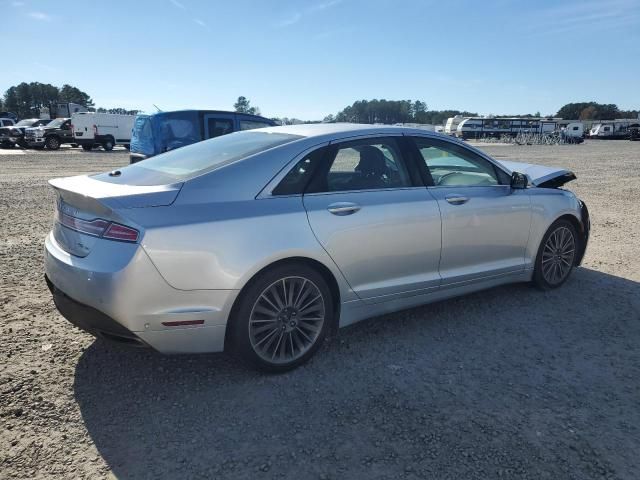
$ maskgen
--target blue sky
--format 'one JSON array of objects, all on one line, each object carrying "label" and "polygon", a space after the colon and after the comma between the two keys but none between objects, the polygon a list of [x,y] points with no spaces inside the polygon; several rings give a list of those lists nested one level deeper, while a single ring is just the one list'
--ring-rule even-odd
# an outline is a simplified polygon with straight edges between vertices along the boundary
[{"label": "blue sky", "polygon": [[320,119],[360,99],[423,99],[431,109],[457,108],[487,114],[554,113],[566,102],[595,100],[604,103],[615,103],[624,109],[640,108],[640,0],[520,1],[320,0],[310,1],[122,0],[65,2],[42,0],[1,0],[3,39],[15,38],[17,49],[11,48],[11,67],[4,60],[0,91],[21,82],[38,81],[60,85],[67,82],[91,94],[97,106],[136,108],[154,112],[153,103],[165,110],[185,108],[231,108],[238,95],[246,95],[267,116]]}]

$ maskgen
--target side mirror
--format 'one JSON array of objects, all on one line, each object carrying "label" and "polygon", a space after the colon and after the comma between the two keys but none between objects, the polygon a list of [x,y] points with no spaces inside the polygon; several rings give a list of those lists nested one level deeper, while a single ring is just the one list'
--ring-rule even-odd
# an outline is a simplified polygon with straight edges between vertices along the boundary
[{"label": "side mirror", "polygon": [[512,189],[526,189],[528,185],[528,179],[526,175],[522,173],[513,171],[515,172],[512,173],[510,185]]}]

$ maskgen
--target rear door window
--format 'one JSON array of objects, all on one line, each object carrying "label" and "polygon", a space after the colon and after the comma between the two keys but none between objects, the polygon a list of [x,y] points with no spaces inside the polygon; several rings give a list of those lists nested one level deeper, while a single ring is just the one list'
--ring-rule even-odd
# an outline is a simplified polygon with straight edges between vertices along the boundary
[{"label": "rear door window", "polygon": [[313,192],[331,192],[357,190],[371,190],[410,187],[412,183],[399,146],[395,138],[375,138],[339,144],[334,147],[333,153],[329,155],[330,160],[324,168],[318,170],[308,191]]}]

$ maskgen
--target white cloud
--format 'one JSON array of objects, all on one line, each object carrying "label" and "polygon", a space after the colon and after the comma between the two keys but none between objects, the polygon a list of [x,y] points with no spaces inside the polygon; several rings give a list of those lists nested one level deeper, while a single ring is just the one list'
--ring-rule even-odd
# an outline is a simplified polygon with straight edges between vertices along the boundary
[{"label": "white cloud", "polygon": [[172,4],[178,8],[183,9],[183,10],[186,9],[185,5],[179,1],[177,0],[169,0]]},{"label": "white cloud", "polygon": [[199,19],[193,19],[194,22],[199,25],[205,28],[208,28],[208,26],[203,20]]},{"label": "white cloud", "polygon": [[328,9],[337,5],[343,1],[341,0],[326,0],[326,1],[315,4],[304,10],[294,13],[280,22],[276,23],[275,26],[277,28],[282,28],[290,26],[295,24],[302,20],[305,16]]},{"label": "white cloud", "polygon": [[31,12],[27,15],[35,20],[42,21],[46,21],[48,22],[52,20],[52,18],[50,15],[43,12],[35,11],[36,12]]},{"label": "white cloud", "polygon": [[634,8],[634,0],[608,0],[607,2],[595,1],[589,1],[578,4],[562,4],[542,11],[538,19],[530,25],[535,34],[558,34],[572,32],[589,34],[597,31],[608,30],[616,30],[623,27],[640,23],[640,16]]},{"label": "white cloud", "polygon": [[276,26],[281,28],[293,25],[298,22],[302,19],[302,14],[300,13],[294,13],[294,14],[280,22],[276,24]]}]

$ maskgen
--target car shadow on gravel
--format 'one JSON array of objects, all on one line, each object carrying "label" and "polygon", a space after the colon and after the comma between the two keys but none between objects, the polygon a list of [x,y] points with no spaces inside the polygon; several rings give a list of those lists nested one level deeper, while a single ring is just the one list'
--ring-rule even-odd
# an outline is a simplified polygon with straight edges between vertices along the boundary
[{"label": "car shadow on gravel", "polygon": [[640,451],[640,415],[637,401],[640,370],[640,283],[581,267],[563,288],[545,293],[524,285],[511,285],[373,319],[344,329],[326,344],[310,362],[293,372],[272,376],[251,372],[226,355],[163,356],[148,350],[119,348],[97,340],[84,352],[76,368],[74,392],[90,437],[116,478],[374,478],[389,476],[452,478],[603,478],[632,478],[640,464],[632,452]]}]

